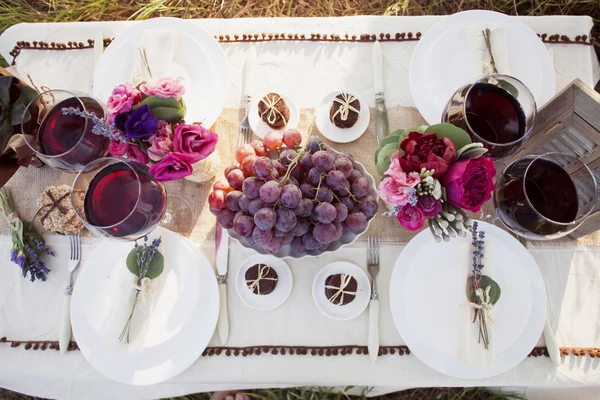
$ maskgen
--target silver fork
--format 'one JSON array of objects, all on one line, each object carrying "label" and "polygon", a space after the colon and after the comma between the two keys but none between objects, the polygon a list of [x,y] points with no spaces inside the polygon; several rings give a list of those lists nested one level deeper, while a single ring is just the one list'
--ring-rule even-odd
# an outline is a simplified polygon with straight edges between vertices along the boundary
[{"label": "silver fork", "polygon": [[75,235],[70,235],[70,260],[68,264],[69,276],[68,275],[67,285],[65,289],[65,295],[63,303],[63,309],[59,334],[59,347],[61,353],[65,353],[68,349],[71,337],[70,307],[72,291],[73,291],[73,282],[72,284],[73,272],[79,267],[81,256],[81,245],[80,234]]},{"label": "silver fork", "polygon": [[372,278],[371,295],[369,306],[369,324],[368,349],[371,361],[375,362],[377,358],[379,350],[379,331],[378,327],[379,321],[379,301],[376,282],[376,278],[380,269],[379,265],[380,239],[377,237],[368,237],[367,248],[367,257],[368,271]]},{"label": "silver fork", "polygon": [[251,96],[247,95],[245,97],[245,116],[240,123],[238,143],[238,146],[242,144],[248,143],[251,141],[252,133],[249,124],[248,118],[249,110],[251,102]]}]

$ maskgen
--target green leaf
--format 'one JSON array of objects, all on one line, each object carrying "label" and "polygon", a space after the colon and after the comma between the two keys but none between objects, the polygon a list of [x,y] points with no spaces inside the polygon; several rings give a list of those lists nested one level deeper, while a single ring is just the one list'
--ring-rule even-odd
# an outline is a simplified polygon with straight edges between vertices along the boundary
[{"label": "green leaf", "polygon": [[169,123],[176,123],[182,120],[185,116],[185,110],[166,107],[157,107],[152,109],[152,114],[160,120],[163,120]]},{"label": "green leaf", "polygon": [[[482,275],[478,286],[485,291],[488,286],[491,286],[490,293],[490,297],[492,304],[496,304],[499,299],[501,295],[501,289],[497,282],[488,276]],[[479,300],[475,294],[473,290],[473,277],[471,276],[467,279],[466,292],[467,298],[474,303],[479,303]]]},{"label": "green leaf", "polygon": [[456,149],[459,149],[473,142],[470,137],[464,130],[453,125],[448,123],[442,123],[440,124],[433,125],[426,129],[424,133],[431,133],[436,132],[438,138],[445,137],[449,138],[455,145]]},{"label": "green leaf", "polygon": [[388,137],[391,136],[396,136],[398,137],[402,135],[404,131],[404,129],[399,129],[391,133]]},{"label": "green leaf", "polygon": [[[145,276],[151,279],[155,279],[157,277],[163,272],[164,268],[164,258],[162,254],[157,251],[154,256],[151,262],[148,270]],[[138,257],[136,253],[136,247],[130,251],[127,257],[126,262],[127,267],[130,272],[138,277],[140,272],[138,268],[137,263]]]},{"label": "green leaf", "polygon": [[399,139],[398,135],[391,135],[386,137],[381,140],[375,154],[374,159],[376,163],[377,161],[379,152],[388,144],[393,143],[398,150],[399,146]]},{"label": "green leaf", "polygon": [[500,86],[510,93],[515,99],[517,99],[519,94],[518,89],[510,83],[507,81],[503,80],[499,80]]},{"label": "green leaf", "polygon": [[405,133],[404,136],[409,135],[407,134],[413,131],[416,131],[424,133],[427,130],[428,126],[424,125],[416,125],[418,126],[413,126],[409,128],[405,129]]},{"label": "green leaf", "polygon": [[154,96],[149,96],[133,108],[134,110],[144,105],[148,105],[153,114],[159,119],[164,120],[170,123],[175,123],[181,121],[185,116],[186,108],[182,101],[180,102],[172,98],[161,98]]},{"label": "green leaf", "polygon": [[460,159],[464,159],[477,158],[487,153],[488,150],[485,148],[472,148],[474,149],[469,149],[465,151],[461,154]]},{"label": "green leaf", "polygon": [[479,142],[474,142],[476,143],[471,143],[467,145],[466,145],[459,149],[457,147],[456,158],[457,159],[459,159],[463,153],[470,150],[479,148],[483,148],[483,144]]},{"label": "green leaf", "polygon": [[6,106],[10,104],[10,89],[12,85],[13,81],[14,78],[10,76],[1,76],[0,79],[0,104],[4,106]]},{"label": "green leaf", "polygon": [[382,148],[378,155],[378,159],[376,165],[377,171],[379,176],[382,177],[389,166],[391,156],[398,148],[396,143],[389,143]]},{"label": "green leaf", "polygon": [[13,126],[10,120],[8,119],[4,119],[6,120],[1,121],[0,128],[0,146],[2,146],[0,149],[0,154],[3,153],[10,138],[13,134],[14,133]]}]

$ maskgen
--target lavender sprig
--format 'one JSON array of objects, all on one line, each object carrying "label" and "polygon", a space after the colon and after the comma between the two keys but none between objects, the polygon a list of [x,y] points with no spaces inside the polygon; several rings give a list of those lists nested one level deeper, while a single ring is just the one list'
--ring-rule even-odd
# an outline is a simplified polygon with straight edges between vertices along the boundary
[{"label": "lavender sprig", "polygon": [[95,112],[89,112],[80,110],[74,107],[63,107],[62,110],[63,115],[76,115],[84,118],[88,118],[94,125],[91,132],[97,135],[106,137],[112,140],[119,141],[127,141],[127,137],[123,133],[119,131],[115,124],[110,124],[103,119],[96,116]]},{"label": "lavender sprig", "polygon": [[483,254],[484,247],[485,231],[478,231],[478,223],[474,221],[471,229],[472,235],[472,245],[474,249],[472,253],[472,260],[473,286],[474,290],[476,290],[481,279],[481,271],[484,267],[483,261],[484,253]]}]

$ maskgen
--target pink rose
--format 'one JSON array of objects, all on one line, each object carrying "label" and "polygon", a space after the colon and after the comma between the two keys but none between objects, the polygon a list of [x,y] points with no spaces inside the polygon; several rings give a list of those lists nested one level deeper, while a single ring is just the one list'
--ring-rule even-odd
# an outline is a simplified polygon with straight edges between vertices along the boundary
[{"label": "pink rose", "polygon": [[442,210],[442,205],[440,200],[436,200],[433,196],[428,195],[424,195],[419,197],[418,203],[417,205],[423,213],[426,218],[435,218]]},{"label": "pink rose", "polygon": [[440,181],[446,190],[446,195],[448,203],[458,208],[474,212],[479,212],[481,207],[486,201],[490,199],[495,188],[493,180],[496,172],[493,159],[485,157],[479,157],[454,162],[447,171]]},{"label": "pink rose", "polygon": [[445,173],[449,166],[456,158],[456,149],[454,144],[448,137],[437,138],[437,133],[430,133],[426,134],[414,131],[408,134],[401,142],[400,147],[404,152],[399,161],[404,171],[419,171],[423,168],[434,171],[433,177],[437,179]]},{"label": "pink rose", "polygon": [[397,219],[400,225],[404,228],[411,231],[415,231],[421,229],[424,223],[424,216],[420,208],[408,204],[403,207],[397,215]]},{"label": "pink rose", "polygon": [[156,181],[161,182],[177,180],[184,178],[192,174],[193,170],[192,166],[193,158],[191,155],[173,152],[171,152],[164,157],[161,161],[151,166],[149,170],[154,177]]},{"label": "pink rose", "polygon": [[170,124],[165,121],[160,120],[158,126],[158,130],[153,136],[149,138],[149,143],[152,145],[147,149],[149,158],[153,161],[159,161],[163,159],[168,153],[173,151],[173,132]]},{"label": "pink rose", "polygon": [[206,158],[214,151],[218,140],[217,134],[208,130],[201,125],[195,124],[190,125],[184,124],[177,124],[174,129],[173,147],[175,152],[177,152],[189,155],[193,157],[193,162],[197,162]]},{"label": "pink rose", "polygon": [[185,92],[185,89],[182,82],[182,78],[175,78],[175,79],[164,77],[159,78],[155,78],[145,83],[140,85],[141,92],[148,96],[154,96],[162,98],[172,98],[179,100]]},{"label": "pink rose", "polygon": [[107,111],[109,119],[109,123],[114,123],[114,120],[117,114],[131,111],[132,107],[141,100],[141,92],[138,90],[129,83],[125,83],[120,85],[119,85],[113,89],[112,93],[107,102]]},{"label": "pink rose", "polygon": [[392,156],[390,166],[386,172],[386,176],[380,183],[378,190],[379,196],[384,199],[387,203],[403,206],[407,205],[411,196],[414,191],[410,190],[418,185],[421,181],[419,173],[415,172],[406,173],[402,171],[399,160],[399,152],[395,152]]},{"label": "pink rose", "polygon": [[128,152],[129,144],[125,142],[121,141],[119,141],[111,140],[109,147],[109,150],[112,155],[118,157],[125,155]]},{"label": "pink rose", "polygon": [[130,145],[128,148],[127,154],[127,158],[133,160],[134,160],[142,164],[148,164],[149,160],[148,156],[139,146],[135,145]]}]

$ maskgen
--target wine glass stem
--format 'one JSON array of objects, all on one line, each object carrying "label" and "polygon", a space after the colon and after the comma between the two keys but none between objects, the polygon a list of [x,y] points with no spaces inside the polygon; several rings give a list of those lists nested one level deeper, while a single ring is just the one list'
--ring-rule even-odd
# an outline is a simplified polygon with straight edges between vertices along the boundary
[{"label": "wine glass stem", "polygon": [[172,218],[172,214],[168,211],[166,211],[163,218],[161,222],[164,224],[171,222]]}]

